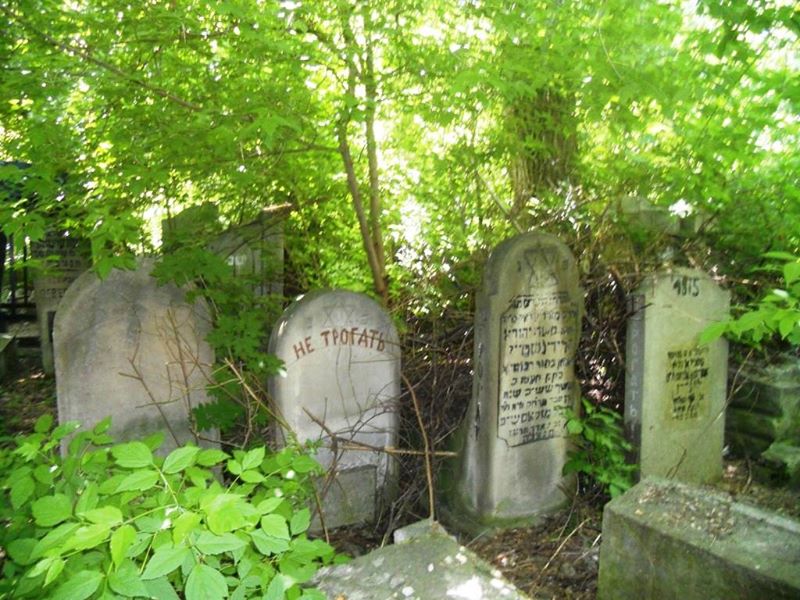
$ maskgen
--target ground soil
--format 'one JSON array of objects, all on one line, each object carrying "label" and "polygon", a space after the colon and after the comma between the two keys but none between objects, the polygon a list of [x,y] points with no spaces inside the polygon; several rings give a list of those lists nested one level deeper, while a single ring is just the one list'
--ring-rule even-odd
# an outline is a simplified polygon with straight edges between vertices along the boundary
[{"label": "ground soil", "polygon": [[[493,535],[460,540],[469,548],[497,568],[520,589],[536,599],[581,600],[595,598],[601,533],[603,498],[597,495],[578,494],[572,505],[551,516],[535,527],[506,530]],[[17,374],[0,386],[0,442],[8,443],[15,434],[31,432],[36,419],[42,414],[55,412],[54,378],[45,376],[37,367],[33,359],[23,357]],[[761,484],[755,480],[753,467],[748,461],[730,459],[725,462],[724,478],[715,487],[732,495],[736,500],[753,504],[800,520],[800,492]],[[342,551],[351,554],[361,554],[386,542],[386,535],[373,529],[348,528],[331,533],[331,542]]]}]

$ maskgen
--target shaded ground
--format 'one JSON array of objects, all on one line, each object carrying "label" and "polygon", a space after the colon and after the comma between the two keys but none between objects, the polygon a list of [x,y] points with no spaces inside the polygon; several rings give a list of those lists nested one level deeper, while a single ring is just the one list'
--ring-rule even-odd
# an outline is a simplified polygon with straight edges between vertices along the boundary
[{"label": "shaded ground", "polygon": [[[498,568],[505,576],[534,599],[582,600],[595,598],[602,515],[599,499],[583,497],[575,501],[573,505],[550,517],[537,527],[512,529],[487,537],[460,540],[484,559]],[[37,417],[47,412],[55,412],[55,394],[53,377],[47,377],[37,368],[34,360],[23,356],[18,375],[0,386],[0,442],[8,442],[14,434],[31,431]],[[715,487],[733,495],[736,500],[757,505],[800,520],[800,492],[766,486],[754,481],[753,466],[744,460],[728,460],[725,465],[724,479]],[[388,541],[386,533],[370,528],[346,528],[332,533],[331,542],[342,551],[352,555],[362,554]]]}]

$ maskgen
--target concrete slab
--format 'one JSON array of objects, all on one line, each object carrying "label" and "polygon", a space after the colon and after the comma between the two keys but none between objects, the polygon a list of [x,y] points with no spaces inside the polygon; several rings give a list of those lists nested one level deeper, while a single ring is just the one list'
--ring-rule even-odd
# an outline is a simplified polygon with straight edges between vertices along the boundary
[{"label": "concrete slab", "polygon": [[706,600],[735,598],[739,600],[800,599],[800,523],[732,500],[730,496],[661,479],[649,478],[609,503],[604,512],[597,598],[601,600],[632,600],[655,599]]}]

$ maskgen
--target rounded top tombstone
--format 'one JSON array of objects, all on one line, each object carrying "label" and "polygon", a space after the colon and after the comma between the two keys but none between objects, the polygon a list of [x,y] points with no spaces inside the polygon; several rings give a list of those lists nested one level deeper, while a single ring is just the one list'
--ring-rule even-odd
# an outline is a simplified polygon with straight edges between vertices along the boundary
[{"label": "rounded top tombstone", "polygon": [[123,439],[143,437],[159,430],[166,432],[166,440],[162,452],[198,438],[192,428],[190,413],[192,408],[208,400],[206,385],[211,381],[210,370],[214,361],[213,352],[204,339],[211,325],[206,305],[200,301],[190,304],[186,302],[185,291],[171,284],[161,285],[150,274],[154,263],[153,259],[140,259],[138,269],[131,271],[114,270],[104,279],[99,279],[94,272],[88,271],[75,280],[62,299],[55,321],[54,342],[58,411],[60,421],[76,420],[88,427],[110,415],[114,418],[111,434]]}]

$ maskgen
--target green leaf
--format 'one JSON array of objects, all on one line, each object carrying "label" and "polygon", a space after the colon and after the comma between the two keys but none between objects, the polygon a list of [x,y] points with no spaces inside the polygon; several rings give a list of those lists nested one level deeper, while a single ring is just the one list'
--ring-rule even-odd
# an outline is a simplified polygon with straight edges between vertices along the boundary
[{"label": "green leaf", "polygon": [[46,587],[55,580],[62,572],[66,563],[64,560],[60,558],[54,558],[47,571],[44,581],[44,587]]},{"label": "green leaf", "polygon": [[45,413],[45,414],[39,417],[36,422],[34,426],[34,431],[37,433],[45,433],[49,432],[52,426],[54,419],[53,415],[49,413]]},{"label": "green leaf", "polygon": [[201,521],[201,515],[191,511],[186,511],[176,518],[173,524],[173,541],[175,545],[182,543],[185,538],[195,529],[198,527]]},{"label": "green leaf", "polygon": [[582,433],[583,429],[583,424],[579,420],[575,419],[570,419],[566,425],[568,433],[572,435],[578,435]]},{"label": "green leaf", "polygon": [[83,600],[91,596],[99,587],[104,577],[102,573],[97,571],[83,570],[75,574],[56,590],[52,597],[52,600]]},{"label": "green leaf", "polygon": [[113,526],[123,522],[123,517],[122,512],[117,508],[113,506],[105,506],[87,511],[79,515],[93,523],[100,524],[104,524],[109,526]]},{"label": "green leaf", "polygon": [[148,597],[148,591],[143,582],[134,563],[129,560],[125,560],[116,570],[109,574],[108,581],[111,588],[114,592],[127,597]]},{"label": "green leaf", "polygon": [[257,529],[249,533],[254,544],[260,553],[266,556],[283,553],[289,548],[289,543],[287,540],[281,539],[268,535],[261,529]]},{"label": "green leaf", "polygon": [[6,549],[9,556],[17,563],[24,566],[31,564],[37,557],[33,555],[34,550],[37,545],[37,540],[33,538],[19,538],[9,542]]},{"label": "green leaf", "polygon": [[63,544],[79,527],[79,524],[74,522],[68,522],[62,524],[55,528],[50,530],[43,538],[38,541],[32,551],[31,556],[34,559],[44,556],[49,550]]},{"label": "green leaf", "polygon": [[261,528],[266,534],[280,539],[289,540],[291,536],[290,536],[286,521],[283,516],[276,514],[269,514],[261,518]]},{"label": "green leaf", "polygon": [[792,314],[788,314],[780,320],[778,328],[781,337],[785,339],[789,337],[789,336],[796,327],[800,327],[800,312],[793,312]]},{"label": "green leaf", "polygon": [[258,471],[254,470],[246,470],[248,471],[243,471],[240,475],[241,480],[247,483],[260,483],[265,480],[265,476]]},{"label": "green leaf", "polygon": [[308,508],[303,508],[293,515],[290,522],[290,529],[293,536],[299,535],[307,530],[310,524],[311,517],[310,516],[310,512]]},{"label": "green leaf", "polygon": [[156,550],[149,560],[142,576],[142,580],[152,580],[167,575],[179,567],[187,557],[191,556],[191,552],[188,548],[182,547],[174,547],[170,545],[160,547]]},{"label": "green leaf", "polygon": [[234,551],[246,546],[246,542],[235,535],[231,533],[226,533],[219,536],[209,532],[202,532],[197,539],[194,545],[204,554],[209,554],[213,555],[225,552]]},{"label": "green leaf", "polygon": [[177,473],[193,465],[197,456],[200,451],[199,447],[189,446],[185,446],[174,450],[169,454],[165,460],[162,470],[168,474],[172,474]]},{"label": "green leaf", "polygon": [[180,599],[172,585],[166,577],[162,577],[157,579],[145,581],[145,586],[149,594],[149,597],[159,600],[180,600]]},{"label": "green leaf", "polygon": [[276,497],[272,497],[262,501],[258,504],[257,509],[260,514],[264,515],[272,512],[285,501],[283,498]]},{"label": "green leaf", "polygon": [[79,515],[84,513],[96,507],[99,501],[98,488],[97,484],[93,482],[88,482],[85,487],[80,493],[78,500],[75,506],[75,513]]},{"label": "green leaf", "polygon": [[783,274],[787,285],[791,285],[796,281],[800,280],[800,260],[796,260],[798,261],[789,262],[784,265]]},{"label": "green leaf", "polygon": [[51,527],[67,519],[72,516],[72,505],[70,500],[65,494],[55,494],[51,496],[45,496],[35,501],[32,505],[32,511],[36,524],[43,527]]},{"label": "green leaf", "polygon": [[105,541],[110,531],[110,527],[106,524],[94,524],[92,525],[79,527],[64,546],[69,549],[84,550],[97,546]]},{"label": "green leaf", "polygon": [[320,468],[319,463],[311,457],[304,454],[296,456],[292,462],[292,468],[298,473],[302,474],[312,472]]},{"label": "green leaf", "polygon": [[141,442],[136,441],[116,446],[110,450],[118,465],[124,468],[140,468],[149,466],[153,464],[153,456],[149,447]]},{"label": "green leaf", "polygon": [[110,429],[112,422],[111,416],[108,416],[100,421],[93,427],[92,432],[97,435],[104,434]]},{"label": "green leaf", "polygon": [[286,585],[284,581],[284,578],[280,573],[272,579],[263,600],[283,600],[286,589]]},{"label": "green leaf", "polygon": [[248,451],[242,459],[241,464],[243,470],[254,469],[259,467],[263,461],[265,456],[265,447],[262,446]]},{"label": "green leaf", "polygon": [[110,540],[110,550],[113,563],[118,567],[121,565],[129,549],[136,540],[137,533],[134,527],[126,524],[121,526],[114,531]]},{"label": "green leaf", "polygon": [[245,526],[247,522],[244,517],[241,506],[242,502],[240,496],[233,494],[220,494],[203,503],[203,509],[206,515],[206,520],[209,528],[213,533],[222,534]]},{"label": "green leaf", "polygon": [[213,466],[229,458],[228,454],[221,450],[211,448],[213,449],[205,449],[200,451],[196,460],[197,464],[204,467]]},{"label": "green leaf", "polygon": [[116,493],[127,491],[145,491],[153,487],[159,479],[159,475],[157,471],[144,470],[133,472],[122,480],[116,488]]},{"label": "green leaf", "polygon": [[228,587],[223,575],[209,566],[202,564],[198,564],[192,570],[186,582],[186,600],[217,600],[228,596]]},{"label": "green leaf", "polygon": [[724,334],[729,329],[730,321],[719,322],[713,323],[706,327],[698,336],[698,345],[702,346],[710,343],[716,340]]},{"label": "green leaf", "polygon": [[32,477],[26,476],[14,482],[10,489],[10,498],[12,506],[17,511],[31,496],[34,493],[36,485]]}]

